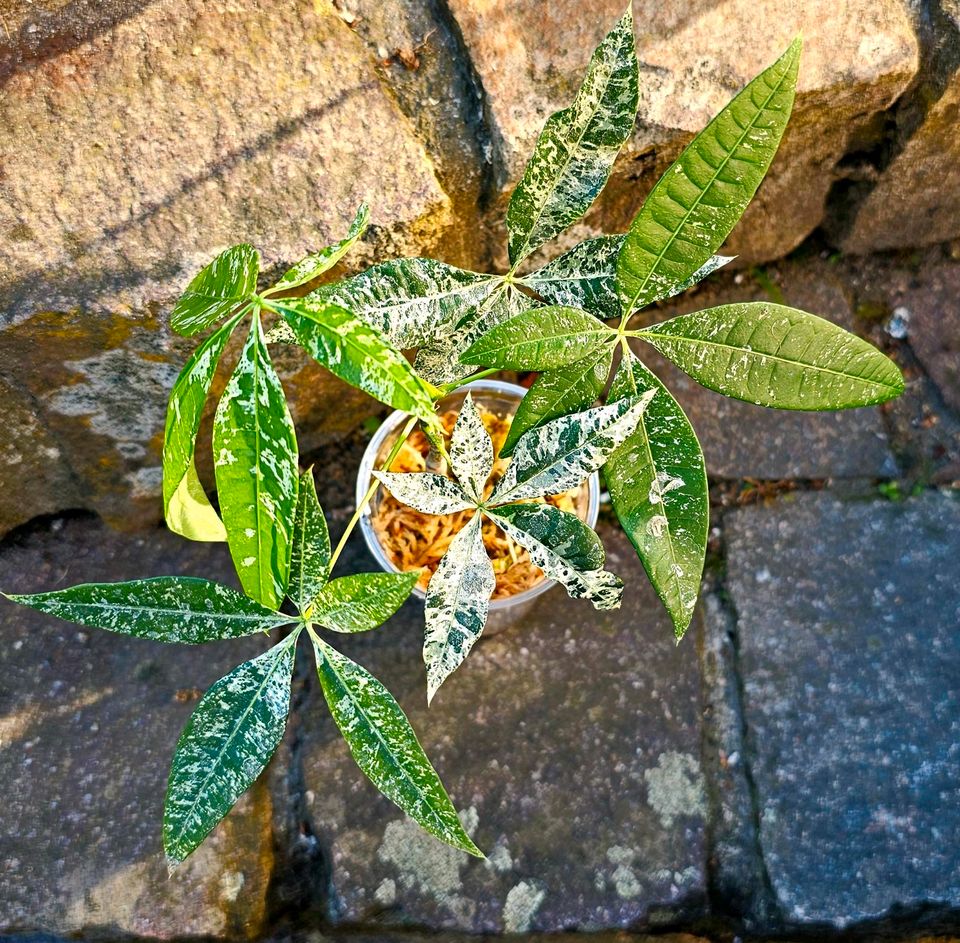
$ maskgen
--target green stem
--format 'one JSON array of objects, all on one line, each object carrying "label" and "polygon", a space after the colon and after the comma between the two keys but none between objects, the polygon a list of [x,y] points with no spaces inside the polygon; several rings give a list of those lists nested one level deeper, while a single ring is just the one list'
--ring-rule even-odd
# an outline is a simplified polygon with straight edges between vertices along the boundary
[{"label": "green stem", "polygon": [[[380,482],[374,479],[350,520],[331,557],[328,572],[332,572],[343,550],[350,535],[379,487]],[[417,423],[417,417],[411,416],[393,446],[381,469],[388,469],[397,457],[404,443]]]},{"label": "green stem", "polygon": [[478,372],[466,378],[443,385],[439,387],[442,396],[445,396],[455,391],[461,387],[474,381],[479,380],[496,373],[500,372],[500,368],[489,368]]}]

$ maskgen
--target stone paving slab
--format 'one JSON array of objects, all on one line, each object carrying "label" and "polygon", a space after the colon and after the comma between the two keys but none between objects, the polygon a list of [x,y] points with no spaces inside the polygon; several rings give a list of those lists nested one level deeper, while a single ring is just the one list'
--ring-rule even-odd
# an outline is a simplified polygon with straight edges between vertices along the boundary
[{"label": "stone paving slab", "polygon": [[788,920],[843,925],[885,914],[891,907],[934,902],[960,907],[960,501],[947,494],[930,492],[904,502],[841,503],[828,493],[798,495],[792,500],[732,513],[726,518],[727,586],[736,615],[747,727],[760,812],[760,845],[779,904]]},{"label": "stone paving slab", "polygon": [[[440,845],[403,816],[362,779],[315,690],[304,711],[302,759],[308,811],[316,837],[328,850],[332,869],[329,915],[333,923],[493,932],[584,930],[624,927],[702,912],[705,898],[705,807],[700,768],[699,677],[694,636],[679,646],[631,548],[620,532],[604,527],[609,566],[628,583],[624,605],[618,612],[599,614],[555,589],[541,597],[513,628],[480,644],[427,710],[422,660],[422,606],[410,603],[381,631],[332,641],[378,676],[400,701],[487,860],[482,862]],[[349,568],[370,569],[373,561],[355,545]]]},{"label": "stone paving slab", "polygon": [[[168,878],[161,845],[162,802],[175,741],[202,691],[236,664],[263,649],[262,639],[247,639],[200,647],[163,645],[71,625],[4,601],[0,601],[0,770],[4,798],[0,821],[0,933],[39,931],[61,934],[79,932],[159,938],[252,936],[261,929],[266,915],[266,895],[273,862],[270,831],[271,798],[264,787],[255,787],[193,857]],[[171,574],[202,575],[235,585],[224,546],[192,543],[158,530],[135,538],[116,534],[89,518],[62,521],[7,542],[0,551],[3,591],[34,592],[85,581]]]}]

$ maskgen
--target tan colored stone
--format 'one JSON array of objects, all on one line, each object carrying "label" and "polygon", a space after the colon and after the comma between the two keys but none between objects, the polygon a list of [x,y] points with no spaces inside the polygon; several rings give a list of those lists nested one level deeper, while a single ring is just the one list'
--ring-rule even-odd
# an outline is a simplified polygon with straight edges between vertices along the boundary
[{"label": "tan colored stone", "polygon": [[[795,114],[775,163],[755,202],[729,241],[728,248],[751,261],[772,259],[791,250],[820,223],[834,168],[853,136],[905,89],[918,69],[918,45],[904,0],[885,0],[869,4],[819,1],[788,5],[760,0],[705,0],[665,3],[646,1],[633,4],[642,76],[637,129],[618,162],[606,194],[575,235],[623,230],[660,174],[683,147],[745,83],[775,59],[798,32],[805,42]],[[533,0],[451,0],[485,89],[496,133],[503,197],[512,189],[548,114],[570,103],[593,49],[623,10],[623,0],[604,0],[588,7],[570,0],[545,5]]]}]

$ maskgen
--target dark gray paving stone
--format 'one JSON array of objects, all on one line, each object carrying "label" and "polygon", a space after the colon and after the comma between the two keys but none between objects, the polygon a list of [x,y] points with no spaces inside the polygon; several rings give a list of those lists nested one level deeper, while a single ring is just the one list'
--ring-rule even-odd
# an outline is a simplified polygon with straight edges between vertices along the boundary
[{"label": "dark gray paving stone", "polygon": [[[162,938],[200,936],[237,938],[256,934],[263,926],[272,861],[269,793],[255,787],[193,857],[168,878],[161,845],[162,801],[175,742],[201,691],[235,665],[263,648],[262,639],[241,640],[199,647],[168,646],[72,625],[4,601],[0,601],[0,774],[4,794],[0,833],[0,933],[43,931],[60,934],[100,932]],[[81,582],[173,574],[200,575],[233,584],[225,547],[187,542],[160,530],[135,537],[120,535],[89,519],[74,519],[7,541],[0,553],[3,590],[31,593]]]},{"label": "dark gray paving stone", "polygon": [[[419,830],[363,780],[315,692],[303,718],[303,759],[308,809],[317,838],[328,847],[332,869],[330,917],[336,924],[401,925],[486,932],[616,928],[702,910],[705,893],[704,800],[700,768],[699,673],[693,636],[679,646],[630,546],[620,533],[603,529],[610,567],[628,582],[624,606],[619,612],[599,614],[555,589],[544,595],[516,626],[480,644],[427,710],[422,660],[422,607],[410,604],[381,631],[333,641],[380,677],[401,703],[462,814],[467,828],[489,857],[483,862],[446,848]],[[350,568],[372,568],[366,552],[354,555]]]},{"label": "dark gray paving stone", "polygon": [[960,906],[960,501],[932,491],[901,504],[884,502],[840,503],[827,493],[798,495],[794,500],[733,513],[727,518],[728,588],[737,616],[746,719],[753,750],[753,778],[759,793],[761,847],[774,889],[788,920],[845,924],[884,914],[893,906],[937,902]]}]

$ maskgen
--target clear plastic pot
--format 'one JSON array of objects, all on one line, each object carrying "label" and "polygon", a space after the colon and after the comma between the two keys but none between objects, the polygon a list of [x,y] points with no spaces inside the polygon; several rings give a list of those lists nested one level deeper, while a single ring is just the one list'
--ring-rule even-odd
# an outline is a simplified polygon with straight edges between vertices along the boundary
[{"label": "clear plastic pot", "polygon": [[[459,409],[468,390],[478,405],[498,415],[514,414],[526,390],[517,385],[495,380],[477,380],[438,402],[438,409],[441,413],[451,409]],[[382,466],[408,418],[406,414],[398,411],[389,415],[375,434],[364,453],[357,479],[356,502],[362,501],[372,481],[372,472]],[[521,621],[535,599],[555,585],[551,580],[543,579],[539,583],[516,595],[491,601],[489,615],[483,637],[489,637]],[[376,513],[382,493],[382,488],[374,497],[360,519],[360,528],[370,551],[381,568],[389,572],[399,572],[379,540],[372,524],[372,516]],[[577,502],[576,512],[590,527],[594,527],[598,518],[600,489],[598,474],[594,473],[585,482]],[[422,600],[426,592],[418,586],[413,593]]]}]

